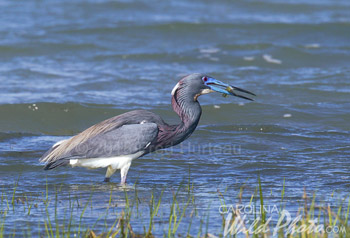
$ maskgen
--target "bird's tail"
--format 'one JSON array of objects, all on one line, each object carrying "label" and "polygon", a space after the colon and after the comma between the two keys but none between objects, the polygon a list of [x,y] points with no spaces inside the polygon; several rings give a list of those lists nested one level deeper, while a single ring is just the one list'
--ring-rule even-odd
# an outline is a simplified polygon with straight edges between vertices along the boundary
[{"label": "bird's tail", "polygon": [[50,170],[58,167],[65,166],[69,164],[69,159],[65,158],[61,158],[63,159],[59,159],[55,161],[50,162],[45,165],[44,170]]}]

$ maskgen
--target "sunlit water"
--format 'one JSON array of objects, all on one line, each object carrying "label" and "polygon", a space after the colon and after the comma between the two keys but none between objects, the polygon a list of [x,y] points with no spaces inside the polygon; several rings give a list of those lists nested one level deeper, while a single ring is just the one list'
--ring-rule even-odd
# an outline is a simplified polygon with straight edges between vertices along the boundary
[{"label": "sunlit water", "polygon": [[[86,222],[93,224],[97,214],[107,206],[111,187],[101,182],[105,173],[104,169],[92,170],[63,168],[44,172],[37,159],[54,143],[73,135],[102,120],[133,109],[147,109],[162,115],[166,121],[175,124],[178,120],[170,105],[170,91],[181,76],[193,72],[205,72],[218,79],[249,90],[257,94],[255,103],[231,97],[224,98],[217,94],[203,96],[199,99],[203,108],[202,118],[196,132],[181,145],[135,160],[129,172],[128,181],[132,186],[136,182],[145,201],[141,209],[146,215],[151,192],[159,193],[165,188],[163,201],[172,198],[172,192],[189,179],[195,184],[194,194],[201,210],[211,210],[210,230],[215,234],[220,231],[221,219],[218,210],[220,203],[217,191],[225,191],[230,203],[236,202],[240,186],[246,185],[245,197],[249,199],[256,189],[259,174],[266,196],[265,204],[275,205],[279,201],[284,179],[286,187],[286,209],[294,210],[305,190],[311,194],[315,192],[326,201],[333,192],[343,198],[349,193],[350,122],[350,3],[346,1],[267,1],[105,1],[1,1],[0,9],[0,185],[10,198],[14,182],[19,178],[18,192],[41,197],[47,183],[51,194],[55,194],[54,185],[63,185],[58,208],[62,210],[67,204],[69,193],[87,197],[93,187],[97,186],[99,191],[92,203],[91,211],[86,213]],[[22,217],[17,213],[8,214],[5,227],[11,234],[12,224],[27,224],[31,219],[35,225],[44,211],[33,208],[34,217]],[[124,197],[124,192],[115,188],[116,203]],[[142,222],[136,219],[135,229],[143,233]],[[120,180],[118,173],[111,179],[116,188]],[[199,230],[200,220],[191,226],[195,232]],[[186,234],[188,226],[184,226],[180,232]],[[164,205],[164,211],[168,211],[170,206]],[[164,235],[160,227],[157,235]]]}]

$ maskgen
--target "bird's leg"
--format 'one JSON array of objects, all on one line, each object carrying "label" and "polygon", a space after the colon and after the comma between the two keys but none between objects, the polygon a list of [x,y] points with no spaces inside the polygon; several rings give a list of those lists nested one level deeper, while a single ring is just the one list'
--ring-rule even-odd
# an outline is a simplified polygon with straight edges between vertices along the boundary
[{"label": "bird's leg", "polygon": [[107,169],[105,177],[104,182],[110,182],[110,178],[112,175],[112,174],[116,172],[116,169],[113,169],[111,165],[107,167]]},{"label": "bird's leg", "polygon": [[130,167],[131,163],[126,164],[123,168],[122,166],[120,173],[121,173],[121,183],[123,186],[126,182],[126,179],[128,171]]}]

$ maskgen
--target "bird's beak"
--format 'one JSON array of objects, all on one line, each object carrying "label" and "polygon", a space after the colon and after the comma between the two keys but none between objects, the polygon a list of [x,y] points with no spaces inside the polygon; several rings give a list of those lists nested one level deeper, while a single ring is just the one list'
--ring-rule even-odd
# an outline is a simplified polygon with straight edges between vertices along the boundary
[{"label": "bird's beak", "polygon": [[257,96],[255,94],[249,91],[230,85],[222,82],[213,78],[210,78],[208,77],[206,82],[203,83],[211,89],[212,90],[221,93],[223,93],[223,95],[230,95],[242,98],[247,100],[254,101],[254,100],[245,96],[237,94],[236,92],[241,92],[255,96]]}]

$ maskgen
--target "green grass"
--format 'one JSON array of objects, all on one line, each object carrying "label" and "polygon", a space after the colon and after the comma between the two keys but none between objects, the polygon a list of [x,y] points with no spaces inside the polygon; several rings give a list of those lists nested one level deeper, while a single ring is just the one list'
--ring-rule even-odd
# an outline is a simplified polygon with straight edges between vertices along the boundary
[{"label": "green grass", "polygon": [[[286,215],[283,211],[290,208],[286,198],[288,191],[285,187],[285,179],[281,184],[281,190],[278,204],[274,204],[279,209],[272,220],[269,211],[257,211],[270,203],[269,199],[272,195],[259,177],[256,185],[251,186],[253,192],[245,191],[246,184],[235,192],[236,196],[229,195],[233,188],[226,188],[223,193],[218,190],[212,192],[217,194],[217,199],[203,205],[196,194],[197,187],[191,180],[174,188],[151,189],[141,196],[136,184],[132,187],[118,187],[112,184],[103,186],[104,191],[97,185],[92,185],[85,190],[68,191],[62,186],[46,184],[41,194],[21,192],[18,179],[11,189],[3,188],[1,193],[0,208],[0,238],[7,237],[123,237],[224,237],[285,237],[350,237],[350,228],[348,222],[350,207],[350,201],[349,197],[335,199],[332,193],[327,203],[320,201],[315,193],[310,196],[305,192],[301,194],[297,204],[295,213],[290,213],[293,218],[299,217],[299,219],[287,226],[278,226],[278,221]],[[238,207],[254,206],[254,212],[245,215]],[[216,206],[224,207],[221,213],[217,212]],[[324,232],[328,229],[334,231],[337,227],[338,232]],[[330,205],[329,200],[336,200]]]}]

